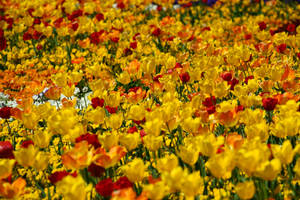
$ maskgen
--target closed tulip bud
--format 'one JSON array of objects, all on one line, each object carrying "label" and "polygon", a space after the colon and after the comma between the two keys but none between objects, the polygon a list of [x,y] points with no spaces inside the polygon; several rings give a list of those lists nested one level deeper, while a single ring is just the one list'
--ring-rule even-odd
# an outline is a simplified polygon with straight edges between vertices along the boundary
[{"label": "closed tulip bud", "polygon": [[0,179],[2,179],[6,178],[11,175],[12,171],[13,168],[16,161],[11,159],[0,159]]},{"label": "closed tulip bud", "polygon": [[145,125],[144,129],[146,133],[151,135],[156,136],[160,135],[161,130],[163,123],[160,119],[155,119],[151,121],[147,121],[145,124]]},{"label": "closed tulip bud", "polygon": [[9,119],[11,116],[11,109],[13,108],[9,107],[3,107],[1,108],[0,109],[0,118],[5,119]]},{"label": "closed tulip bud", "polygon": [[159,159],[157,162],[157,169],[161,172],[169,172],[173,169],[178,166],[178,159],[174,154],[170,154],[172,155],[169,155]]},{"label": "closed tulip bud", "polygon": [[38,130],[39,131],[35,131],[33,138],[34,142],[34,144],[41,148],[44,148],[48,147],[50,140],[52,136],[52,134],[49,134],[51,133],[45,131],[45,132]]},{"label": "closed tulip bud", "polygon": [[190,76],[188,72],[183,72],[185,73],[182,73],[179,75],[180,79],[183,83],[187,83],[190,79]]},{"label": "closed tulip bud", "polygon": [[250,199],[254,196],[255,192],[255,186],[253,182],[254,181],[245,181],[247,182],[239,183],[235,186],[235,189],[239,197],[244,200]]},{"label": "closed tulip bud", "polygon": [[119,141],[119,134],[117,132],[113,131],[112,133],[106,133],[102,135],[99,135],[98,137],[99,141],[101,144],[105,149],[109,149],[113,147],[113,146],[117,146]]},{"label": "closed tulip bud", "polygon": [[50,156],[49,153],[45,152],[39,152],[36,156],[35,161],[33,165],[34,168],[39,171],[46,169],[48,165]]},{"label": "closed tulip bud", "polygon": [[107,125],[112,128],[115,129],[119,129],[121,127],[123,120],[123,114],[121,113],[117,113],[119,114],[112,114],[107,120]]},{"label": "closed tulip bud", "polygon": [[86,119],[94,124],[99,125],[103,123],[105,118],[105,110],[103,108],[99,107],[96,108],[96,109],[88,111],[85,116]]},{"label": "closed tulip bud", "polygon": [[282,146],[278,145],[271,145],[272,153],[276,159],[277,157],[281,162],[282,163],[287,165],[291,163],[292,162],[294,157],[294,153],[293,148],[289,140],[287,140],[283,142]]},{"label": "closed tulip bud", "polygon": [[188,145],[190,146],[182,146],[179,151],[178,154],[178,155],[183,161],[184,162],[190,165],[191,166],[192,166],[197,162],[199,155],[199,151],[195,150],[192,145]]},{"label": "closed tulip bud", "polygon": [[138,121],[143,120],[143,119],[145,116],[145,110],[143,106],[139,105],[133,105],[130,109],[128,113],[128,118],[134,120]]},{"label": "closed tulip bud", "polygon": [[104,99],[108,106],[113,107],[118,107],[121,101],[121,97],[119,92],[111,92],[110,94],[104,97]]},{"label": "closed tulip bud", "polygon": [[159,149],[162,146],[163,142],[163,137],[161,136],[156,136],[148,134],[147,135],[143,137],[143,141],[145,146],[151,151],[155,151]]},{"label": "closed tulip bud", "polygon": [[118,77],[117,80],[121,83],[125,85],[129,84],[131,80],[129,73],[126,71],[122,72]]},{"label": "closed tulip bud", "polygon": [[124,134],[120,136],[119,141],[122,146],[125,146],[128,151],[132,151],[131,150],[136,148],[141,141],[140,136],[141,135],[137,132],[136,132],[132,134]]},{"label": "closed tulip bud", "polygon": [[29,129],[35,129],[37,125],[39,120],[39,116],[36,113],[32,112],[30,113],[23,113],[22,117],[22,121],[25,127]]},{"label": "closed tulip bud", "polygon": [[265,110],[270,111],[274,110],[277,104],[278,104],[278,100],[274,98],[267,98],[262,100],[263,106]]}]

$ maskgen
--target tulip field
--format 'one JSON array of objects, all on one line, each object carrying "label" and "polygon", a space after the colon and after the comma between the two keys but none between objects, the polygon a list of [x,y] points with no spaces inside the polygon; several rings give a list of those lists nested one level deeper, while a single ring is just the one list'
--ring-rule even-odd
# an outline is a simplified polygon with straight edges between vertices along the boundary
[{"label": "tulip field", "polygon": [[0,199],[51,200],[218,200],[298,200],[300,196],[300,0],[43,0],[0,0]]}]

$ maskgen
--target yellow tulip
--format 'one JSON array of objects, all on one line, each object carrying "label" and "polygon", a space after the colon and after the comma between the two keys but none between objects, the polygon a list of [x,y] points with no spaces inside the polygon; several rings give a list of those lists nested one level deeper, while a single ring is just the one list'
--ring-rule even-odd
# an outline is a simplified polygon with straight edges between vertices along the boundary
[{"label": "yellow tulip", "polygon": [[125,146],[128,151],[129,151],[136,148],[140,143],[141,142],[140,135],[138,132],[136,132],[132,134],[124,134],[120,136],[119,141],[122,146]]},{"label": "yellow tulip", "polygon": [[293,171],[295,172],[298,178],[300,178],[300,159],[298,158],[295,166],[294,167]]},{"label": "yellow tulip", "polygon": [[173,154],[171,154],[157,160],[157,169],[161,172],[169,172],[173,169],[178,166],[178,158]]},{"label": "yellow tulip", "polygon": [[86,113],[85,117],[86,119],[94,124],[98,125],[103,123],[105,118],[105,110],[102,108],[98,106],[96,109],[91,110]]},{"label": "yellow tulip", "polygon": [[236,161],[237,167],[241,169],[243,171],[249,176],[251,176],[256,170],[259,165],[264,162],[269,160],[271,154],[270,150],[266,144],[261,142],[261,140],[257,137],[251,140],[245,140],[245,141],[241,148],[237,151],[236,156]]},{"label": "yellow tulip", "polygon": [[108,150],[109,149],[113,147],[113,146],[117,146],[119,141],[119,136],[118,132],[114,131],[110,133],[106,133],[102,135],[98,135],[98,137],[99,141],[104,148]]},{"label": "yellow tulip", "polygon": [[186,176],[182,182],[181,187],[180,187],[182,192],[187,196],[185,197],[194,197],[195,195],[202,194],[204,190],[203,178],[201,177],[199,172],[194,172]]},{"label": "yellow tulip", "polygon": [[181,189],[182,181],[184,181],[186,176],[188,175],[187,169],[183,170],[181,167],[177,166],[170,172],[166,172],[162,173],[162,180],[169,186],[170,190],[170,192],[175,192],[180,190]]},{"label": "yellow tulip", "polygon": [[197,162],[199,155],[199,151],[193,148],[193,145],[188,145],[190,146],[181,146],[178,153],[177,152],[178,156],[182,159],[182,161],[190,165],[191,166],[192,166]]},{"label": "yellow tulip", "polygon": [[143,118],[145,117],[145,110],[143,106],[139,105],[133,105],[130,109],[128,113],[128,118],[131,119],[139,121],[144,119]]},{"label": "yellow tulip", "polygon": [[107,123],[108,127],[110,127],[114,129],[119,129],[122,124],[123,120],[123,114],[121,113],[117,113],[119,114],[113,114],[107,119]]},{"label": "yellow tulip", "polygon": [[148,134],[149,135],[144,136],[143,139],[144,144],[146,148],[147,148],[151,151],[155,151],[162,146],[163,142],[163,136],[156,136]]},{"label": "yellow tulip", "polygon": [[67,85],[68,77],[63,73],[59,73],[52,75],[51,80],[59,87],[65,87]]},{"label": "yellow tulip", "polygon": [[195,135],[197,134],[199,129],[201,125],[201,120],[200,118],[196,118],[188,117],[189,118],[185,119],[182,125],[183,125],[183,129],[190,133],[193,133],[191,134]]},{"label": "yellow tulip", "polygon": [[142,181],[146,175],[145,172],[147,168],[147,166],[145,165],[143,160],[139,158],[135,158],[135,159],[131,161],[131,162],[126,165],[121,167],[120,169],[131,182],[135,182]]},{"label": "yellow tulip", "polygon": [[244,200],[250,199],[254,196],[255,192],[255,186],[253,182],[254,181],[245,181],[247,182],[239,183],[235,186],[235,189],[239,197]]},{"label": "yellow tulip", "polygon": [[295,136],[300,130],[300,123],[299,116],[295,115],[292,114],[292,115],[286,117],[277,122],[276,123],[272,130],[273,134],[278,137],[283,138],[284,138],[287,136]]},{"label": "yellow tulip", "polygon": [[290,164],[293,160],[294,156],[294,153],[293,148],[289,140],[287,140],[281,145],[283,146],[277,145],[273,145],[271,146],[274,157],[279,159],[280,160],[282,164],[286,164],[286,165]]},{"label": "yellow tulip", "polygon": [[247,125],[251,125],[259,123],[264,122],[264,116],[263,112],[258,109],[252,110],[248,108],[241,112],[240,116],[240,120],[241,122],[246,124]]},{"label": "yellow tulip", "polygon": [[48,122],[47,124],[52,133],[57,134],[68,135],[72,129],[77,124],[79,120],[79,116],[77,114],[75,109],[73,108],[65,108],[60,110],[56,113],[53,113],[48,119],[49,124]]},{"label": "yellow tulip", "polygon": [[210,157],[206,164],[205,164],[209,170],[212,174],[214,176],[217,178],[220,178],[227,179],[231,177],[231,172],[234,168],[235,166],[234,157],[234,153],[232,152],[226,152],[224,153],[218,154],[214,156]]},{"label": "yellow tulip", "polygon": [[121,97],[119,92],[112,92],[108,95],[105,95],[104,98],[105,102],[109,105],[107,106],[114,107],[118,107],[121,101]]},{"label": "yellow tulip", "polygon": [[45,102],[47,103],[41,104],[38,106],[37,107],[36,111],[38,115],[39,115],[41,119],[47,119],[49,117],[49,113],[53,113],[57,111],[56,110],[55,106],[52,106],[49,102]]},{"label": "yellow tulip", "polygon": [[57,192],[63,195],[64,199],[69,200],[84,200],[86,196],[86,187],[85,183],[81,177],[81,176],[74,177],[69,175],[69,176],[64,177],[61,181],[57,182],[56,185]]},{"label": "yellow tulip", "polygon": [[77,83],[82,79],[83,75],[83,73],[79,71],[74,71],[70,74],[70,78],[73,83]]},{"label": "yellow tulip", "polygon": [[154,200],[159,200],[163,199],[164,196],[167,195],[168,191],[168,188],[163,181],[160,181],[153,184],[151,184],[145,185],[143,191],[145,191],[148,198]]},{"label": "yellow tulip", "polygon": [[200,151],[203,155],[208,156],[212,156],[216,154],[217,150],[218,149],[220,145],[224,144],[224,137],[222,136],[215,137],[215,135],[213,134],[208,134],[201,138],[203,138],[203,139],[199,141]]},{"label": "yellow tulip", "polygon": [[34,165],[36,158],[37,152],[38,154],[38,149],[35,148],[34,145],[30,145],[26,148],[22,148],[19,150],[14,152],[14,155],[17,162],[24,167],[29,167]]},{"label": "yellow tulip", "polygon": [[118,77],[117,80],[121,83],[125,85],[129,84],[131,80],[129,73],[127,71],[123,71]]},{"label": "yellow tulip", "polygon": [[49,153],[45,152],[38,152],[36,156],[35,161],[33,165],[34,168],[40,171],[41,170],[43,170],[47,168],[49,161],[50,156]]},{"label": "yellow tulip", "polygon": [[261,164],[257,170],[256,169],[255,175],[262,178],[266,180],[274,180],[280,172],[281,170],[281,163],[279,159],[276,158],[270,161],[267,161]]},{"label": "yellow tulip", "polygon": [[[231,86],[224,82],[220,82],[222,83],[217,84],[215,88],[212,90],[215,97],[222,98],[229,92],[226,91],[228,91],[230,87]],[[212,91],[208,91],[208,93],[210,92]],[[212,88],[207,88],[210,89]]]},{"label": "yellow tulip", "polygon": [[0,179],[3,179],[8,177],[12,172],[13,166],[14,168],[15,160],[11,159],[0,159]]},{"label": "yellow tulip", "polygon": [[63,87],[62,88],[62,94],[66,96],[66,97],[70,97],[73,96],[75,89],[75,85],[70,86],[66,85]]},{"label": "yellow tulip", "polygon": [[38,131],[35,131],[33,138],[34,144],[41,148],[45,148],[48,147],[50,140],[52,136],[52,134],[50,134],[50,133],[46,131],[44,132],[40,130],[36,130]]},{"label": "yellow tulip", "polygon": [[163,123],[160,119],[155,119],[151,121],[146,121],[144,128],[145,132],[148,134],[156,136],[159,136],[160,134]]},{"label": "yellow tulip", "polygon": [[33,112],[29,112],[31,113],[23,113],[22,117],[22,121],[25,127],[29,129],[35,129],[39,120],[39,116],[35,113]]},{"label": "yellow tulip", "polygon": [[265,122],[261,122],[261,123],[254,124],[246,126],[245,128],[245,132],[247,136],[247,139],[252,139],[256,137],[260,138],[260,140],[264,142],[265,141],[267,140],[269,136],[268,131],[269,127]]},{"label": "yellow tulip", "polygon": [[237,154],[237,166],[242,170],[248,175],[251,176],[252,174],[256,169],[260,163],[260,162],[265,161],[261,156],[262,152],[257,149],[252,150],[246,149],[240,149]]}]

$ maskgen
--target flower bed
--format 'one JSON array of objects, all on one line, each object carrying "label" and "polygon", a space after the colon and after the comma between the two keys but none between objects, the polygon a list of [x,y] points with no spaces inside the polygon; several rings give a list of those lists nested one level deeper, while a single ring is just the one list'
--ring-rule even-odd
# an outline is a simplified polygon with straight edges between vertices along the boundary
[{"label": "flower bed", "polygon": [[0,2],[0,186],[0,197],[8,199],[64,199],[68,200],[99,199],[128,200],[191,199],[300,199],[300,147],[299,132],[300,128],[299,77],[300,51],[300,6],[297,1],[205,0],[200,1],[168,0],[159,1],[141,0],[52,0],[29,1],[8,0]]}]

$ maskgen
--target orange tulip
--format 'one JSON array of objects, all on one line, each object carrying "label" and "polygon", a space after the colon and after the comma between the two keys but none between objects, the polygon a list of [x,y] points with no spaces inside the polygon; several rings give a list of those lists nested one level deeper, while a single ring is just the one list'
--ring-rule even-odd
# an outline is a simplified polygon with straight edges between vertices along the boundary
[{"label": "orange tulip", "polygon": [[1,181],[0,182],[0,195],[5,197],[8,198],[15,198],[21,195],[23,192],[26,185],[26,181],[24,179],[20,178],[17,178],[12,184],[7,182]]},{"label": "orange tulip", "polygon": [[237,132],[233,133],[227,136],[226,139],[226,143],[230,146],[235,149],[237,149],[241,147],[244,141],[243,142],[243,137],[237,133],[235,133]]},{"label": "orange tulip", "polygon": [[63,154],[61,158],[62,160],[62,162],[66,168],[71,169],[81,169],[86,167],[90,165],[92,161],[93,153],[90,149],[89,151],[89,146],[87,141],[83,141],[79,143],[76,143],[74,148],[70,150]]},{"label": "orange tulip", "polygon": [[76,99],[70,100],[69,100],[65,98],[62,99],[62,104],[64,108],[73,107],[76,105]]},{"label": "orange tulip", "polygon": [[221,124],[223,124],[229,126],[235,125],[237,121],[237,117],[235,116],[237,116],[235,111],[229,111],[225,112],[217,113],[218,118]]},{"label": "orange tulip", "polygon": [[112,193],[112,198],[110,199],[115,200],[120,200],[118,199],[127,200],[132,200],[136,199],[136,195],[133,189],[131,188],[124,188],[126,189],[117,190]]},{"label": "orange tulip", "polygon": [[45,96],[49,99],[54,100],[59,100],[59,99],[61,95],[61,88],[54,86],[55,87],[51,87],[45,92]]},{"label": "orange tulip", "polygon": [[84,60],[84,57],[78,57],[80,58],[76,58],[71,61],[72,64],[79,64],[83,62],[84,62],[85,58]]},{"label": "orange tulip", "polygon": [[123,70],[128,71],[129,74],[133,74],[137,73],[140,68],[140,63],[139,61],[135,59],[136,60],[131,61],[128,66]]},{"label": "orange tulip", "polygon": [[126,155],[126,150],[124,147],[118,146],[114,146],[108,151],[110,152],[106,152],[104,148],[98,148],[95,153],[95,164],[101,166],[105,168],[108,168],[114,165],[118,162],[119,162],[122,157]]}]

